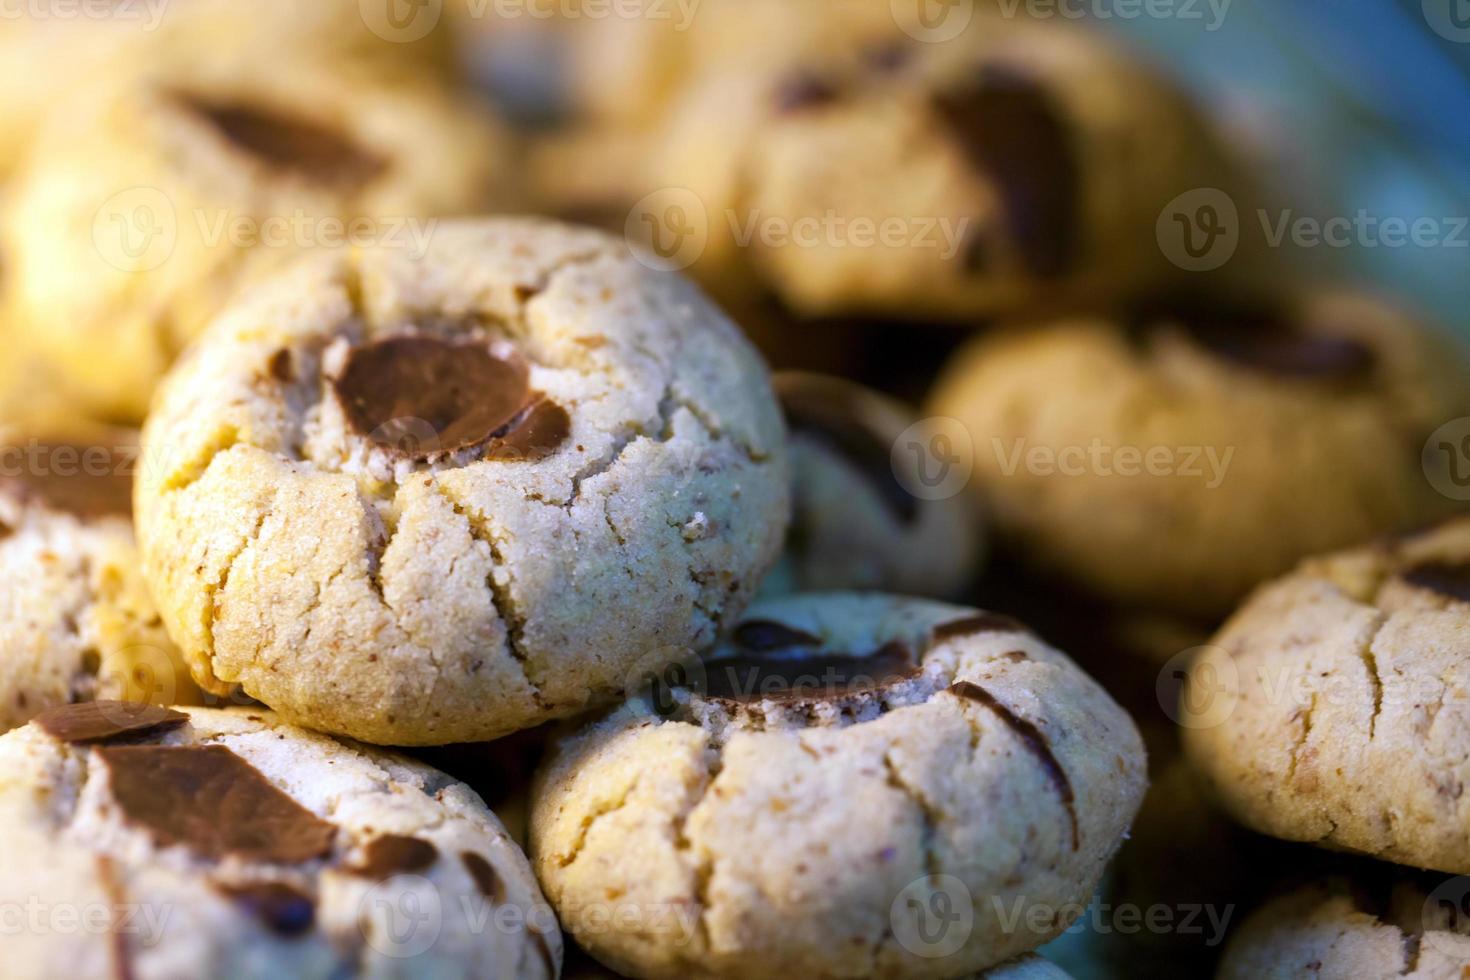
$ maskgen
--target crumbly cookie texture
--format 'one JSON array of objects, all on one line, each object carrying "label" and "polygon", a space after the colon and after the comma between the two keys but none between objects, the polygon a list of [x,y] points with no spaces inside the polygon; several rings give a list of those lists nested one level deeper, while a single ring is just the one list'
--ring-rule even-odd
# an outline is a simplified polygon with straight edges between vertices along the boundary
[{"label": "crumbly cookie texture", "polygon": [[[1005,617],[921,600],[836,593],[762,601],[705,662],[681,664],[642,695],[557,744],[538,777],[531,824],[533,865],[564,926],[589,950],[619,971],[645,977],[859,976],[943,977],[978,971],[1034,948],[1066,929],[1066,906],[1083,907],[1136,811],[1145,787],[1144,747],[1128,715],[1065,657]],[[971,928],[946,949],[927,945],[915,908],[973,911]],[[607,922],[634,923],[612,932]]]},{"label": "crumbly cookie texture", "polygon": [[622,243],[599,233],[531,220],[443,222],[423,257],[382,249],[315,255],[225,313],[165,382],[144,433],[146,468],[136,496],[146,571],[169,627],[202,684],[217,689],[237,684],[287,717],[320,729],[387,744],[439,744],[495,738],[621,694],[630,676],[708,645],[745,604],[779,552],[789,507],[784,428],[766,369],[740,332],[683,279],[636,263]]},{"label": "crumbly cookie texture", "polygon": [[268,712],[174,709],[101,702],[61,707],[0,738],[1,894],[8,907],[32,910],[26,927],[6,934],[6,974],[19,978],[119,976],[163,980],[204,976],[330,978],[380,976],[557,976],[561,958],[561,935],[524,858],[483,803],[460,783],[404,758],[284,725]]},{"label": "crumbly cookie texture", "polygon": [[310,246],[373,241],[408,250],[422,247],[435,215],[473,213],[510,200],[499,195],[511,182],[506,139],[485,115],[435,84],[291,59],[246,65],[159,61],[107,85],[85,86],[63,101],[49,118],[9,191],[0,233],[6,264],[5,314],[20,341],[52,365],[84,408],[112,419],[141,420],[154,386],[176,354],[242,286]]},{"label": "crumbly cookie texture", "polygon": [[929,413],[962,421],[972,435],[976,488],[988,502],[995,529],[1022,559],[1112,600],[1202,616],[1222,615],[1252,587],[1311,555],[1445,516],[1457,505],[1436,491],[1419,456],[1426,439],[1439,425],[1469,412],[1470,374],[1459,351],[1403,314],[1357,294],[1317,293],[1290,302],[1273,298],[1149,302],[1118,319],[1083,319],[981,339],[958,354],[931,398]]},{"label": "crumbly cookie texture", "polygon": [[1233,816],[1254,829],[1279,837],[1357,851],[1397,863],[1463,874],[1470,873],[1470,846],[1464,834],[1470,806],[1462,790],[1470,775],[1470,729],[1463,703],[1470,685],[1470,519],[1460,518],[1436,528],[1305,563],[1292,574],[1261,588],[1231,619],[1192,666],[1182,705],[1188,755]]},{"label": "crumbly cookie texture", "polygon": [[1331,878],[1306,885],[1266,903],[1248,918],[1232,936],[1216,976],[1221,980],[1461,980],[1470,970],[1470,937],[1457,904],[1466,889],[1448,881],[1449,889],[1427,889],[1421,881],[1365,883],[1345,878]]},{"label": "crumbly cookie texture", "polygon": [[131,522],[131,478],[138,456],[137,433],[90,426],[41,432],[16,426],[0,426],[0,732],[23,724],[39,712],[58,705],[99,698],[164,704],[196,703],[200,696],[180,653],[169,638],[143,580]]},{"label": "crumbly cookie texture", "polygon": [[777,373],[775,382],[790,434],[793,518],[782,560],[761,587],[764,595],[806,591],[867,590],[943,598],[959,595],[974,576],[984,549],[979,515],[963,497],[926,501],[911,491],[922,487],[917,458],[903,453],[896,441],[919,419],[911,408],[864,387],[836,378],[797,372]]}]

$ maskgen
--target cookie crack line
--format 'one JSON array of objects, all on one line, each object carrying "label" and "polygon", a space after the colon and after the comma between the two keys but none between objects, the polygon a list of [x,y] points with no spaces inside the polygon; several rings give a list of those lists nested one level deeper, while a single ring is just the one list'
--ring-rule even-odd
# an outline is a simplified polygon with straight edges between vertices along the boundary
[{"label": "cookie crack line", "polygon": [[1369,727],[1369,741],[1373,739],[1376,733],[1376,724],[1382,710],[1383,690],[1382,681],[1373,647],[1378,637],[1386,626],[1389,619],[1387,614],[1379,613],[1372,631],[1359,650],[1359,658],[1367,671],[1373,694],[1373,704]]},{"label": "cookie crack line", "polygon": [[916,808],[921,818],[921,845],[923,852],[923,861],[926,874],[932,878],[940,876],[943,872],[936,846],[939,826],[942,816],[923,794],[902,777],[889,749],[883,753],[883,761],[888,785],[908,797]]},{"label": "cookie crack line", "polygon": [[640,772],[614,800],[604,802],[595,806],[581,818],[577,836],[569,852],[557,858],[557,868],[564,869],[571,866],[584,851],[592,829],[600,820],[621,810],[627,805],[643,779]]},{"label": "cookie crack line", "polygon": [[227,558],[215,583],[205,586],[205,607],[202,625],[210,674],[217,682],[232,683],[220,677],[216,668],[217,658],[215,631],[218,615],[218,595],[226,589],[235,565],[243,554],[259,540],[265,525],[275,511],[273,503],[262,511],[251,531],[247,533],[233,553]]},{"label": "cookie crack line", "polygon": [[[704,802],[723,768],[723,748],[707,740],[704,749],[704,771],[692,798],[672,819],[673,840],[677,850],[684,852],[693,851],[693,844],[687,834],[688,821],[692,815]],[[708,920],[710,907],[709,888],[713,873],[714,862],[712,856],[702,855],[697,857],[691,872],[693,896],[699,911],[696,927],[702,949],[707,950],[711,947]],[[698,966],[696,956],[687,956],[686,961],[692,969]]]},{"label": "cookie crack line", "polygon": [[1061,799],[1069,819],[1072,851],[1080,851],[1080,827],[1073,787],[1066,772],[1053,752],[1045,736],[1035,724],[1017,714],[997,699],[986,689],[972,682],[961,680],[951,685],[947,692],[957,697],[977,703],[988,709],[1010,728],[1039,763]]},{"label": "cookie crack line", "polygon": [[1301,713],[1302,730],[1300,734],[1292,748],[1287,768],[1286,779],[1289,785],[1294,782],[1298,766],[1300,756],[1312,730],[1313,716],[1317,703],[1317,695],[1314,691],[1307,706]]}]

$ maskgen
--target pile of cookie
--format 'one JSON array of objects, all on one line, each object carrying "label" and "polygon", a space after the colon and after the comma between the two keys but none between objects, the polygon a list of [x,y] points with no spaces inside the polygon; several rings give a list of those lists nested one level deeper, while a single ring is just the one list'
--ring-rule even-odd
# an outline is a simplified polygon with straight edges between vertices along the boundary
[{"label": "pile of cookie", "polygon": [[[976,5],[954,32],[884,0],[709,0],[684,22],[661,3],[608,19],[569,2],[543,18],[450,0],[395,18],[371,2],[190,0],[141,25],[117,10],[84,24],[31,14],[0,22],[0,51],[24,72],[0,110],[0,337],[0,816],[0,913],[8,977],[843,977],[1458,976],[1470,967],[1464,812],[1470,538],[1460,458],[1470,426],[1470,364],[1418,316],[1346,288],[1318,286],[1248,244],[1208,276],[1174,262],[1159,229],[1173,202],[1203,187],[1247,203],[1271,192],[1172,81],[1092,29]],[[1130,931],[1097,912],[1198,907],[1219,927],[1204,940],[1179,923]]]}]

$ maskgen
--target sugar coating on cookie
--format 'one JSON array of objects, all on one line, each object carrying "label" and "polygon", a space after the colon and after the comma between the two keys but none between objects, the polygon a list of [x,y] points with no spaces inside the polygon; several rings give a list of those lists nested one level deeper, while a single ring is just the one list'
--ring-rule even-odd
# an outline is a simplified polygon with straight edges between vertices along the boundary
[{"label": "sugar coating on cookie", "polygon": [[[565,927],[601,960],[624,972],[648,977],[790,975],[956,976],[997,964],[1058,935],[1087,900],[1140,803],[1145,783],[1143,744],[1127,715],[1064,656],[1006,617],[920,600],[834,592],[758,602],[711,656],[660,676],[646,693],[557,744],[538,777],[532,815],[532,862]],[[937,944],[919,914],[942,905],[966,923]],[[603,928],[607,920],[633,924],[615,931]]]},{"label": "sugar coating on cookie", "polygon": [[1295,572],[1258,590],[1213,639],[1192,666],[1179,711],[1188,755],[1232,815],[1252,828],[1274,836],[1360,852],[1402,864],[1470,874],[1470,847],[1463,830],[1470,815],[1462,787],[1470,776],[1470,732],[1463,700],[1470,685],[1470,520],[1460,518],[1436,527],[1304,563]]},{"label": "sugar coating on cookie", "polygon": [[763,595],[805,591],[868,590],[944,598],[959,594],[972,579],[984,548],[979,515],[966,498],[922,499],[911,488],[921,487],[917,459],[896,443],[918,419],[914,410],[877,392],[837,378],[800,372],[779,372],[774,379],[790,433],[793,517],[782,560],[763,584]]},{"label": "sugar coating on cookie", "polygon": [[131,487],[138,454],[137,432],[90,426],[54,431],[12,426],[0,431],[0,732],[18,726],[49,707],[98,698],[171,704],[194,703],[200,696],[181,655],[167,635],[144,582],[131,521]]},{"label": "sugar coating on cookie", "polygon": [[[555,977],[561,962],[561,935],[522,855],[491,812],[462,784],[406,759],[287,726],[265,711],[164,708],[102,702],[54,708],[0,739],[0,809],[8,828],[0,841],[0,892],[8,906],[34,909],[28,926],[7,936],[7,975],[20,978],[58,976],[130,976],[162,978],[373,975],[407,969],[419,975]],[[79,930],[54,912],[68,908],[89,927]]]},{"label": "sugar coating on cookie", "polygon": [[931,414],[958,419],[973,437],[974,489],[984,497],[997,535],[1007,540],[1018,559],[1114,601],[1201,616],[1221,616],[1251,588],[1308,556],[1450,514],[1456,503],[1435,489],[1420,453],[1431,431],[1468,411],[1470,373],[1460,352],[1403,313],[1356,293],[1317,293],[1296,297],[1159,298],[1139,303],[1123,317],[1075,319],[979,339],[961,351],[947,369],[927,407]]},{"label": "sugar coating on cookie", "polygon": [[766,369],[739,331],[685,281],[638,264],[622,243],[601,234],[527,219],[442,223],[422,257],[387,248],[319,255],[256,291],[220,319],[167,380],[145,430],[145,474],[136,496],[146,569],[168,625],[202,682],[217,689],[236,684],[289,718],[326,730],[387,744],[439,744],[495,738],[621,694],[629,676],[708,645],[739,612],[778,553],[789,509],[785,433]]}]

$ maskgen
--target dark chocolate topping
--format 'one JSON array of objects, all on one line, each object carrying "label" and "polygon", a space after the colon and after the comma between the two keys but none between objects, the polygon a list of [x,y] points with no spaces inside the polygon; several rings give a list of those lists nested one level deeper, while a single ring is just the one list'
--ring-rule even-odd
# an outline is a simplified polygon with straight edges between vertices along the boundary
[{"label": "dark chocolate topping", "polygon": [[385,835],[373,839],[364,846],[362,861],[348,869],[354,874],[375,879],[385,879],[395,875],[420,871],[432,865],[438,858],[437,849],[430,843],[417,838],[398,835]]},{"label": "dark chocolate topping", "polygon": [[838,88],[829,80],[810,71],[803,70],[792,73],[780,81],[775,92],[775,105],[781,113],[791,113],[836,102],[840,95]]},{"label": "dark chocolate topping", "polygon": [[273,932],[287,938],[296,937],[308,932],[314,924],[315,904],[312,897],[287,884],[272,882],[239,886],[218,884],[218,889],[260,920]]},{"label": "dark chocolate topping", "polygon": [[24,454],[27,459],[9,473],[0,477],[0,483],[51,508],[80,518],[131,517],[132,493],[132,477],[128,469],[128,451],[121,447],[37,443],[26,447],[12,447],[10,451]]},{"label": "dark chocolate topping", "polygon": [[110,701],[94,701],[60,706],[46,710],[34,718],[34,723],[53,737],[72,744],[89,744],[123,738],[137,738],[159,734],[181,726],[189,720],[186,714],[160,706]]},{"label": "dark chocolate topping", "polygon": [[760,620],[748,620],[738,625],[733,632],[733,641],[744,650],[759,653],[789,650],[802,647],[820,647],[823,641],[819,637],[774,621]]},{"label": "dark chocolate topping", "polygon": [[495,905],[503,904],[506,897],[504,884],[499,875],[487,860],[475,852],[466,851],[461,854],[461,859],[466,869],[473,879],[478,889],[485,898]]},{"label": "dark chocolate topping", "polygon": [[316,183],[355,186],[366,184],[381,174],[387,167],[386,161],[359,145],[345,134],[319,123],[242,102],[219,102],[184,93],[178,99],[189,111],[205,121],[234,147],[276,169],[292,172]]},{"label": "dark chocolate topping", "polygon": [[917,675],[920,670],[918,659],[905,644],[895,641],[866,656],[821,652],[781,656],[741,655],[715,658],[706,664],[707,696],[713,699],[746,703],[764,700],[785,701],[817,701],[838,699],[855,693],[872,692]]},{"label": "dark chocolate topping", "polygon": [[1470,602],[1470,564],[1445,561],[1435,561],[1422,563],[1404,570],[1400,576],[1405,582],[1418,588],[1428,590],[1458,602]]},{"label": "dark chocolate topping", "polygon": [[238,755],[221,745],[104,747],[96,750],[109,770],[113,797],[127,819],[148,830],[160,846],[181,845],[206,858],[221,859],[229,855],[265,863],[298,864],[329,853],[337,829],[295,802]]},{"label": "dark chocolate topping", "polygon": [[1018,620],[1002,614],[985,612],[934,626],[933,635],[935,642],[941,642],[961,637],[986,633],[1025,633],[1030,632],[1029,628]]}]

